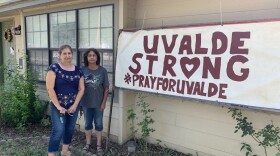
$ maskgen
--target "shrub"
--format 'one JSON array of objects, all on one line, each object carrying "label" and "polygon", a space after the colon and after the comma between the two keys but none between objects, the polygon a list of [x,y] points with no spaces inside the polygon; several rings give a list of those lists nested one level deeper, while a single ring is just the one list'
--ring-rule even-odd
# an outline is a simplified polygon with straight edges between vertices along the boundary
[{"label": "shrub", "polygon": [[22,129],[29,124],[40,122],[44,115],[47,105],[39,100],[38,96],[36,95],[37,83],[36,79],[33,75],[31,69],[28,68],[25,73],[21,73],[18,67],[15,67],[9,64],[8,66],[2,66],[1,68],[6,78],[4,84],[0,86],[0,98],[1,96],[0,105],[1,110],[0,113],[0,118],[2,122],[6,124],[10,124],[18,128]]},{"label": "shrub", "polygon": [[137,118],[138,120],[137,114],[140,115],[142,115],[143,119],[138,122],[137,125],[140,128],[141,132],[141,138],[137,144],[141,146],[138,146],[145,151],[149,150],[148,149],[148,146],[147,139],[150,135],[150,134],[154,132],[155,130],[156,129],[152,128],[152,123],[153,125],[154,121],[151,115],[154,111],[153,109],[150,109],[150,104],[145,101],[146,95],[145,97],[142,93],[138,93],[137,102],[136,107],[140,108],[140,111],[136,113],[134,110],[135,109],[129,109],[127,112],[128,116],[127,117],[127,122],[130,122],[130,129],[132,133],[134,141],[136,141],[135,139],[135,135],[138,131],[138,129],[136,129],[134,123]]},{"label": "shrub", "polygon": [[[275,156],[280,156],[280,129],[279,127],[274,125],[272,121],[271,120],[271,124],[268,124],[263,128],[257,131],[253,126],[252,122],[248,121],[248,118],[242,114],[241,110],[240,110],[236,108],[229,108],[229,109],[228,113],[232,113],[232,118],[236,120],[237,124],[235,127],[235,129],[234,133],[236,133],[241,130],[241,137],[250,136],[258,143],[258,145],[263,147],[265,156],[267,156],[267,149],[270,148],[275,148],[278,152]],[[246,152],[246,156],[256,156],[258,155],[254,154],[250,144],[243,142],[240,151],[244,150]]]}]

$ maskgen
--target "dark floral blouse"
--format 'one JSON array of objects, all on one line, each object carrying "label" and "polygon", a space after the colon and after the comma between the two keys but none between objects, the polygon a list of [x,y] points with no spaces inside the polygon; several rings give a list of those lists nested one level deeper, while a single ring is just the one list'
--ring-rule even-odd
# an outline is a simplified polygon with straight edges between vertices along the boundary
[{"label": "dark floral blouse", "polygon": [[78,92],[79,82],[80,78],[83,77],[83,73],[79,66],[75,66],[75,71],[69,71],[62,69],[58,63],[56,63],[49,66],[48,70],[52,70],[56,75],[54,90],[55,90],[58,100],[61,106],[67,109],[73,104],[76,98]]}]

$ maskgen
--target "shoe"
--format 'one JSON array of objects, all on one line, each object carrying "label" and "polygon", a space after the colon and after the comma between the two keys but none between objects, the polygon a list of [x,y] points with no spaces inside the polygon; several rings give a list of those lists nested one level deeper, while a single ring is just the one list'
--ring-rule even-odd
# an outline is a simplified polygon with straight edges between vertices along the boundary
[{"label": "shoe", "polygon": [[61,151],[61,156],[71,156],[72,153],[69,151],[68,151],[65,153]]},{"label": "shoe", "polygon": [[90,148],[91,144],[86,144],[84,148],[82,149],[88,151]]},{"label": "shoe", "polygon": [[96,155],[99,156],[103,156],[104,152],[103,154],[103,150],[101,146],[102,145],[97,145]]}]

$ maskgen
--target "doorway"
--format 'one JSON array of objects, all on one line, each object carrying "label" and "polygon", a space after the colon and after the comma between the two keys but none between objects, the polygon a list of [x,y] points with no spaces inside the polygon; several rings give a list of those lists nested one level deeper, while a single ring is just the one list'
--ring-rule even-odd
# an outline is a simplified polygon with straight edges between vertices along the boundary
[{"label": "doorway", "polygon": [[[1,29],[0,33],[1,37],[0,42],[0,66],[6,66],[10,65],[14,66],[17,64],[16,61],[16,55],[14,38],[11,39],[6,37],[5,39],[5,32],[6,32],[13,27],[14,27],[14,23],[15,22],[11,21],[0,22],[0,29]],[[5,76],[3,72],[3,71],[1,71],[0,76],[0,84],[5,82]]]}]

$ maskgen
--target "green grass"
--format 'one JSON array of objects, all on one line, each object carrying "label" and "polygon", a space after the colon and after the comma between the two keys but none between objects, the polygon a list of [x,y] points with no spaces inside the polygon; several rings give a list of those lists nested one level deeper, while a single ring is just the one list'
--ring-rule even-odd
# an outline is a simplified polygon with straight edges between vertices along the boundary
[{"label": "green grass", "polygon": [[5,143],[1,143],[0,146],[0,155],[6,155],[11,156],[9,155],[22,156],[39,156],[46,155],[46,145],[45,141],[42,141],[42,139],[38,139],[38,137],[35,141],[35,137],[34,139],[26,140],[20,140],[6,141]]}]

